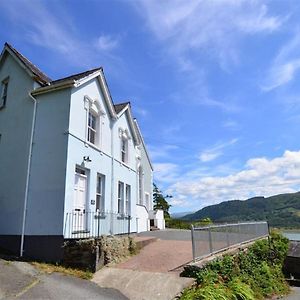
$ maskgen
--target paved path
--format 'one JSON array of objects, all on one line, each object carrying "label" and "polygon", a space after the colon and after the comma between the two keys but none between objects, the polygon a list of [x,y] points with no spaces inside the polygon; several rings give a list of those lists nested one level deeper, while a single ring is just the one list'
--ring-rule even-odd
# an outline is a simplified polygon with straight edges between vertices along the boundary
[{"label": "paved path", "polygon": [[116,266],[118,268],[136,270],[140,271],[159,272],[163,273],[170,272],[175,270],[182,265],[186,264],[192,260],[192,247],[190,241],[159,240],[148,245],[141,250],[139,254],[131,258],[127,261]]},{"label": "paved path", "polygon": [[115,300],[123,300],[128,299],[117,290],[113,289],[102,288],[92,282],[74,277],[57,273],[49,274],[41,273],[29,264],[24,262],[8,261],[0,259],[0,299],[28,299],[32,300],[37,299],[41,300],[45,299],[49,300],[54,299],[60,300],[69,299],[92,299]]},{"label": "paved path", "polygon": [[291,287],[291,293],[287,296],[279,299],[286,300],[299,300],[300,298],[300,287]]},{"label": "paved path", "polygon": [[160,273],[154,272],[135,271],[126,269],[112,268],[104,268],[97,272],[92,280],[99,285],[105,287],[115,288],[119,290],[131,300],[169,300],[173,299],[186,287],[190,286],[194,281],[193,279],[180,277],[175,274]]},{"label": "paved path", "polygon": [[151,300],[155,299],[162,300],[168,300],[172,299],[182,291],[186,287],[191,285],[194,281],[193,279],[179,277],[180,272],[178,268],[192,260],[192,249],[190,237],[190,231],[166,230],[139,234],[139,239],[153,236],[160,239],[144,247],[138,255],[132,257],[127,261],[111,267],[100,270],[94,275],[93,281],[103,287],[108,287],[118,289],[131,300]]}]

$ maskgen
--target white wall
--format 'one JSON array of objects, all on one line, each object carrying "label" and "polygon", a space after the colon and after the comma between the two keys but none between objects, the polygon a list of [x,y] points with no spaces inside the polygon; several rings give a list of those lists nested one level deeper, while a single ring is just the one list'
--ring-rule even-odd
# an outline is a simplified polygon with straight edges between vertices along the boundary
[{"label": "white wall", "polygon": [[146,201],[145,194],[148,193],[150,201],[149,202],[149,207],[146,206],[148,211],[153,209],[153,173],[150,162],[149,161],[146,152],[144,144],[143,143],[140,145],[141,151],[140,150],[141,155],[141,159],[140,163],[143,169],[144,186],[143,189],[143,197],[144,205],[146,205]]},{"label": "white wall", "polygon": [[[136,183],[135,156],[133,140],[129,140],[129,163],[125,164],[121,162],[120,155],[121,145],[118,131],[120,127],[129,130],[126,116],[122,115],[118,120],[112,120],[103,97],[97,79],[83,85],[76,89],[73,89],[71,97],[69,135],[67,162],[65,200],[65,213],[71,212],[73,208],[75,165],[83,167],[86,171],[88,175],[87,210],[92,212],[96,210],[96,205],[94,203],[96,199],[96,183],[97,173],[105,175],[105,210],[110,212],[117,213],[118,182],[120,181],[131,186],[131,207],[130,215],[133,217],[130,225],[131,231],[136,231],[136,209],[135,205],[136,201]],[[84,98],[86,95],[93,99],[99,99],[100,105],[106,114],[102,120],[101,129],[102,143],[98,148],[86,141],[86,119],[87,111],[85,105]],[[92,162],[83,162],[83,156],[88,156]],[[115,157],[112,157],[111,141],[113,137],[114,147],[113,153]]]},{"label": "white wall", "polygon": [[150,222],[148,214],[148,212],[144,206],[138,205],[136,206],[137,218],[137,232],[142,232],[150,230]]},{"label": "white wall", "polygon": [[156,217],[155,222],[154,220],[156,227],[157,225],[157,228],[161,229],[165,229],[165,222],[163,210],[157,210],[156,213]]},{"label": "white wall", "polygon": [[11,56],[7,56],[4,60],[0,67],[0,83],[9,76],[8,91],[6,107],[0,110],[0,132],[1,136],[0,141],[0,235],[17,235],[21,233],[22,223],[22,216],[24,204],[24,199],[28,154],[31,127],[31,123],[33,112],[33,103],[27,94],[33,89],[34,82],[30,77]]},{"label": "white wall", "polygon": [[33,148],[29,192],[26,222],[26,234],[31,235],[63,235],[63,222],[65,191],[66,167],[68,140],[67,132],[69,124],[70,89],[66,89],[40,95],[35,97],[38,101],[36,115],[36,124],[34,134],[34,144]]},{"label": "white wall", "polygon": [[101,136],[99,136],[99,143],[98,148],[105,153],[111,155],[111,129],[112,123],[106,103],[104,100],[98,80],[95,78],[77,88],[72,88],[72,95],[70,111],[70,125],[69,129],[70,133],[74,135],[83,140],[86,140],[87,111],[87,107],[85,107],[85,102],[84,98],[87,94],[92,100],[96,99],[99,101],[101,108],[105,114],[101,118]]},{"label": "white wall", "polygon": [[[95,212],[95,206],[91,200],[96,200],[96,177],[98,172],[106,176],[105,189],[105,205],[107,211],[117,212],[117,201],[118,181],[131,185],[131,231],[136,231],[137,217],[139,217],[139,230],[149,230],[148,214],[144,207],[137,207],[137,164],[133,133],[129,127],[127,113],[121,115],[116,121],[112,120],[102,94],[98,80],[94,79],[77,88],[59,90],[36,96],[38,101],[36,118],[27,211],[26,235],[62,235],[65,224],[65,214],[73,209],[75,166],[79,165],[86,168],[89,178],[89,187],[87,199],[87,209]],[[16,235],[21,233],[23,208],[31,124],[33,112],[33,102],[28,95],[36,84],[30,77],[13,59],[8,56],[2,65],[0,71],[0,82],[9,75],[8,97],[6,107],[0,111],[0,208],[0,234],[7,234]],[[101,123],[101,142],[98,148],[86,143],[86,119],[87,113],[84,102],[85,94],[94,99],[98,99],[105,114]],[[132,138],[128,141],[129,161],[125,164],[121,162],[119,128],[127,129]],[[141,157],[144,166],[145,178],[144,192],[149,192],[152,201],[152,171],[148,169],[150,164]],[[83,162],[83,156],[89,156],[92,162]],[[112,139],[114,143],[112,152]]]},{"label": "white wall", "polygon": [[128,118],[127,113],[124,113],[120,116],[119,116],[114,126],[113,138],[114,148],[114,157],[117,161],[121,162],[121,139],[119,135],[119,129],[127,130],[129,133],[131,137],[132,138],[128,140],[128,162],[125,164],[132,169],[136,170],[136,155],[134,143],[133,138],[133,133],[130,128],[128,122]]}]

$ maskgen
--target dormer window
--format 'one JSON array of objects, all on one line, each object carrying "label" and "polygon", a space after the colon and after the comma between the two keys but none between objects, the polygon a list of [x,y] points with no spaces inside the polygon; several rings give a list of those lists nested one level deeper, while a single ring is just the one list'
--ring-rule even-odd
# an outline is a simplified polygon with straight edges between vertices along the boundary
[{"label": "dormer window", "polygon": [[122,138],[121,141],[121,161],[125,163],[127,163],[128,153],[128,140],[124,138]]},{"label": "dormer window", "polygon": [[1,88],[1,92],[0,105],[0,109],[4,108],[6,104],[7,97],[8,83],[8,79],[6,79],[2,81]]},{"label": "dormer window", "polygon": [[102,110],[98,100],[96,99],[94,100],[87,96],[85,96],[85,107],[87,111],[87,125],[86,138],[87,142],[88,142],[95,145],[95,146],[100,147],[101,145],[101,130],[102,118],[103,118],[105,114],[103,110]]},{"label": "dormer window", "polygon": [[119,128],[120,146],[120,158],[123,163],[127,163],[128,165],[129,159],[129,141],[131,138],[127,129],[125,129]]},{"label": "dormer window", "polygon": [[96,144],[97,128],[97,116],[96,116],[91,112],[89,112],[88,121],[88,141],[93,144]]}]

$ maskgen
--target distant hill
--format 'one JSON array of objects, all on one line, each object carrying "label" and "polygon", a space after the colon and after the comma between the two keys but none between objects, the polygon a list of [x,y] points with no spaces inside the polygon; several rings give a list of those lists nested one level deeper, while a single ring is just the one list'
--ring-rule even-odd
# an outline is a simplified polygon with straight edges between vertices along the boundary
[{"label": "distant hill", "polygon": [[300,192],[296,192],[298,193],[283,194],[273,196],[268,198],[262,197],[254,197],[244,201],[238,200],[233,200],[220,203],[220,204],[208,206],[194,213],[182,217],[181,219],[192,221],[199,220],[207,217],[211,218],[214,222],[231,222],[253,220],[267,220],[271,226],[278,227],[283,227],[300,228]]},{"label": "distant hill", "polygon": [[188,211],[184,212],[172,213],[170,214],[172,218],[178,218],[176,219],[182,218],[182,217],[187,215],[192,214],[195,212],[193,211]]}]

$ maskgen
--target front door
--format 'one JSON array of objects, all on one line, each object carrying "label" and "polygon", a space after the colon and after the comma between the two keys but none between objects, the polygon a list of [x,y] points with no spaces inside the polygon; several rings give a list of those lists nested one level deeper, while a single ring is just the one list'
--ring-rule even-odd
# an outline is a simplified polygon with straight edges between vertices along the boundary
[{"label": "front door", "polygon": [[87,177],[84,170],[78,169],[76,169],[75,177],[74,194],[73,218],[72,222],[73,226],[73,232],[84,231],[86,230],[86,198],[87,188]]}]

